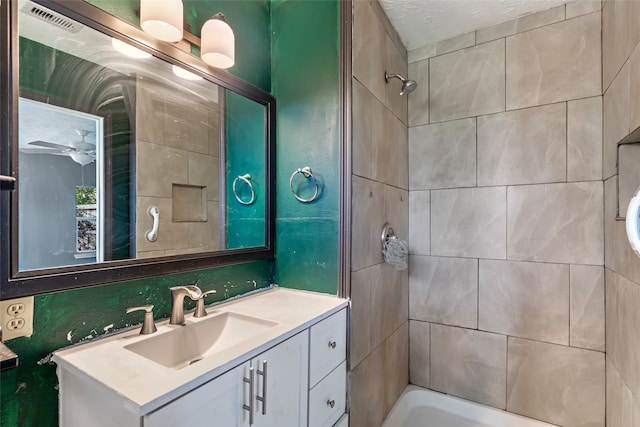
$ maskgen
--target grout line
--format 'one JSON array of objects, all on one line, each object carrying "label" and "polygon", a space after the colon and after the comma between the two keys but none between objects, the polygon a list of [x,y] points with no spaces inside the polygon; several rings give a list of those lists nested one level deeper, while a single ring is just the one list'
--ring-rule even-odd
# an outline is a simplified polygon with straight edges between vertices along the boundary
[{"label": "grout line", "polygon": [[571,306],[571,265],[569,265],[569,277],[568,284],[569,290],[568,295],[569,293],[568,304],[568,346],[570,347],[572,346],[571,337],[571,313],[572,315]]},{"label": "grout line", "polygon": [[565,182],[569,182],[568,176],[569,168],[569,154],[568,150],[569,140],[569,104],[568,100],[565,104]]}]

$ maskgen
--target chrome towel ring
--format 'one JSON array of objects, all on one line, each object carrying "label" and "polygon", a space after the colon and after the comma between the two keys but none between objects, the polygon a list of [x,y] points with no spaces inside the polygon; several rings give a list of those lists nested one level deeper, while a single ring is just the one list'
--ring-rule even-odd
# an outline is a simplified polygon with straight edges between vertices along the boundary
[{"label": "chrome towel ring", "polygon": [[[235,178],[232,185],[232,190],[234,195],[238,202],[244,205],[252,205],[255,201],[255,193],[254,188],[251,181],[252,178],[250,174],[246,174],[244,175],[240,175]],[[238,181],[242,181],[248,185],[251,191],[251,197],[249,201],[245,201],[239,196],[236,188]]]},{"label": "chrome towel ring", "polygon": [[[319,192],[319,187],[317,178],[312,174],[310,167],[306,166],[307,167],[299,168],[293,172],[290,178],[290,189],[295,198],[299,201],[304,203],[308,203],[312,202],[318,198]],[[314,182],[315,187],[315,191],[312,197],[306,199],[299,196],[296,192],[293,187],[293,182],[294,178],[297,174],[301,174],[307,179],[311,178]]]}]

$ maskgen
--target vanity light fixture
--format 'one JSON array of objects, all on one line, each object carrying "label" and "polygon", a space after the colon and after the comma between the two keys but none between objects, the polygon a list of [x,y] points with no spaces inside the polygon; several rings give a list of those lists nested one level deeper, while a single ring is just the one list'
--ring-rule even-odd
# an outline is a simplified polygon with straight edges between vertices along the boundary
[{"label": "vanity light fixture", "polygon": [[117,51],[124,55],[132,58],[141,59],[149,58],[152,56],[150,53],[143,51],[116,38],[112,38],[112,47]]},{"label": "vanity light fixture", "polygon": [[160,40],[176,43],[184,39],[191,44],[201,47],[201,59],[210,66],[226,69],[234,65],[235,59],[235,37],[232,29],[225,21],[224,13],[217,13],[205,22],[201,29],[201,39],[186,31],[183,30],[183,5],[182,0],[140,0],[140,20],[142,29],[147,33]]},{"label": "vanity light fixture", "polygon": [[226,69],[234,65],[235,59],[234,47],[235,43],[235,39],[233,31],[230,26],[226,23],[224,14],[218,13],[206,21],[201,30],[201,38],[202,42],[201,51],[201,59],[206,63],[214,67]]},{"label": "vanity light fixture", "polygon": [[187,80],[196,81],[202,80],[203,78],[178,66],[174,65],[172,67],[173,74],[177,76]]},{"label": "vanity light fixture", "polygon": [[182,0],[140,0],[140,21],[142,29],[149,34],[157,39],[169,42],[177,42],[183,39],[183,5]]}]

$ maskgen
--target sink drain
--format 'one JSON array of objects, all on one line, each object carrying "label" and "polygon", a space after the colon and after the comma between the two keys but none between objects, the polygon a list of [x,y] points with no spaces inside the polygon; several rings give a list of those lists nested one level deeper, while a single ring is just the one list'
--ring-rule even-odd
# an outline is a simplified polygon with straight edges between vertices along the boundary
[{"label": "sink drain", "polygon": [[192,365],[202,360],[202,358],[197,358],[199,359],[195,359],[191,361],[190,361],[189,365]]}]

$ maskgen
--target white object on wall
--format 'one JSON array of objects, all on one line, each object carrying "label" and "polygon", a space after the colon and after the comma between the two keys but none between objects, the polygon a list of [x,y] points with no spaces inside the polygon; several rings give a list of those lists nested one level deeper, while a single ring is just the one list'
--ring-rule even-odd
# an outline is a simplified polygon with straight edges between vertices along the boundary
[{"label": "white object on wall", "polygon": [[631,246],[635,253],[640,257],[640,186],[634,194],[629,203],[626,216],[626,230],[628,239]]}]

